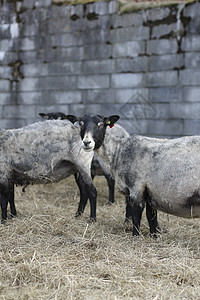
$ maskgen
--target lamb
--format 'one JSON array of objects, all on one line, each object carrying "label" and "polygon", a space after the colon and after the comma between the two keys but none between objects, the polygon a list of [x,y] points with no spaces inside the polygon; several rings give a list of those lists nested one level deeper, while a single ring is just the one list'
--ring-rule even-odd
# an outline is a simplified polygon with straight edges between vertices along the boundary
[{"label": "lamb", "polygon": [[156,235],[156,229],[157,223],[154,217],[158,209],[166,213],[187,218],[200,218],[200,136],[183,137],[176,139],[163,139],[151,138],[137,135],[122,139],[117,139],[109,134],[105,135],[107,125],[113,125],[119,118],[119,116],[111,116],[107,118],[94,115],[83,117],[80,121],[82,125],[81,131],[81,135],[83,142],[83,147],[87,153],[94,149],[110,169],[121,192],[129,195],[133,211],[133,235],[138,235],[139,231],[141,216],[145,203],[148,210],[147,215],[151,233]]},{"label": "lamb", "polygon": [[91,164],[93,157],[93,152],[87,152],[83,151],[80,137],[78,129],[68,121],[56,121],[47,121],[35,123],[20,129],[5,130],[1,128],[0,133],[1,148],[0,151],[0,199],[2,214],[2,222],[5,222],[7,215],[7,208],[8,202],[10,202],[12,215],[16,215],[14,203],[14,185],[18,184],[23,186],[28,184],[57,182],[71,175],[72,170],[80,174],[85,186],[86,193],[89,198],[91,207],[90,214],[91,221],[96,219],[96,198],[97,194],[90,175]]},{"label": "lamb", "polygon": [[[105,176],[109,189],[109,199],[108,204],[114,203],[114,197],[115,181],[103,162],[99,160],[97,155],[94,152],[94,157],[92,162],[91,171],[91,175],[93,180],[95,176]],[[87,201],[88,198],[85,192],[85,188],[83,183],[82,182],[81,176],[78,175],[80,174],[75,173],[74,176],[80,191],[80,200],[78,209],[76,213],[76,217],[77,216],[81,215],[84,211]],[[50,113],[39,113],[39,115],[43,118],[47,120],[59,119],[61,120],[68,119],[68,116],[61,112],[55,112]],[[117,137],[128,137],[129,133],[121,126],[120,125],[116,125],[116,127],[112,129],[113,130],[109,132]],[[75,123],[73,119],[72,118],[72,123]]]}]

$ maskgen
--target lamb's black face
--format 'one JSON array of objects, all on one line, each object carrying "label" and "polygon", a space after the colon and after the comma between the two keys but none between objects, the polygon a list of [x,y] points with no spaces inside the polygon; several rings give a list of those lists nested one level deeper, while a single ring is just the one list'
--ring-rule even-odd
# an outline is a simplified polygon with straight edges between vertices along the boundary
[{"label": "lamb's black face", "polygon": [[115,122],[119,119],[119,116],[111,116],[107,118],[104,117],[99,115],[86,115],[82,118],[78,119],[76,117],[68,115],[67,117],[70,121],[74,123],[78,121],[80,125],[80,134],[83,141],[83,147],[85,151],[91,151],[95,149],[99,149],[102,144],[104,140],[107,125],[108,126],[113,126]]},{"label": "lamb's black face", "polygon": [[94,149],[98,149],[102,144],[104,139],[106,128],[106,126],[102,117],[95,115],[89,115],[82,117],[79,123],[81,128],[80,132],[82,140],[83,140],[83,147],[86,151],[90,151]]}]

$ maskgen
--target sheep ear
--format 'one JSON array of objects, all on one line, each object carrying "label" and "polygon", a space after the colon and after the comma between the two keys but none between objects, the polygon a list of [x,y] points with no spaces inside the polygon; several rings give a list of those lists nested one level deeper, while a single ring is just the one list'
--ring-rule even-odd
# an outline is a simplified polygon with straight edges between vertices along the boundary
[{"label": "sheep ear", "polygon": [[43,113],[39,113],[39,115],[43,118],[47,117],[45,116],[47,115]]},{"label": "sheep ear", "polygon": [[117,115],[112,115],[112,116],[105,118],[104,119],[104,123],[106,126],[110,126],[110,127],[114,126],[115,122],[117,122],[120,117]]},{"label": "sheep ear", "polygon": [[72,123],[74,124],[77,120],[78,122],[78,118],[76,116],[72,115],[67,115],[66,118],[67,119]]}]

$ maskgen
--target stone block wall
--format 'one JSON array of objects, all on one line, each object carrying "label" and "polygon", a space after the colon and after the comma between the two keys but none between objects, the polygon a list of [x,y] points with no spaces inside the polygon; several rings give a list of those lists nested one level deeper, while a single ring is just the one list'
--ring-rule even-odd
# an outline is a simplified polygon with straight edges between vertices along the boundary
[{"label": "stone block wall", "polygon": [[2,0],[0,6],[0,128],[16,128],[40,120],[38,112],[50,112],[61,111],[67,114],[82,115],[86,113],[96,113],[105,115],[114,114],[120,114],[120,123],[126,127],[130,133],[138,133],[151,136],[162,136],[173,137],[200,133],[200,2],[176,4],[168,6],[151,8],[120,14],[117,0],[95,2],[86,4],[70,5],[57,5],[48,0],[23,0],[19,1]]}]

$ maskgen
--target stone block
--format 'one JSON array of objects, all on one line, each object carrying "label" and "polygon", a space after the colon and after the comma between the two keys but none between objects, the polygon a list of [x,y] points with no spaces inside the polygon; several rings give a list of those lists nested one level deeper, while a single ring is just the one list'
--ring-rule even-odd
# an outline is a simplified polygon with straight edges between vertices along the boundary
[{"label": "stone block", "polygon": [[30,78],[24,78],[19,84],[19,91],[30,91],[57,90],[71,88],[71,89],[76,88],[76,77],[74,76],[55,76],[53,77],[48,77]]},{"label": "stone block", "polygon": [[188,102],[200,102],[200,87],[195,87],[196,86],[192,87],[184,87],[183,90],[183,101]]},{"label": "stone block", "polygon": [[171,12],[171,11],[170,7],[154,7],[156,8],[146,9],[143,14],[143,19],[145,22],[148,21],[159,21],[165,19],[170,16]]},{"label": "stone block", "polygon": [[110,32],[109,30],[101,29],[96,29],[92,30],[87,30],[83,32],[79,32],[79,36],[82,37],[83,41],[85,45],[96,44],[109,44],[111,43]]},{"label": "stone block", "polygon": [[122,117],[121,106],[121,104],[115,104],[105,103],[101,105],[100,115],[101,114],[105,116],[116,115],[120,115],[118,116]]},{"label": "stone block", "polygon": [[114,44],[113,49],[113,57],[118,57],[116,58],[123,57],[136,57],[140,54],[144,54],[145,50],[145,43],[140,41],[131,41],[133,42],[119,43]]},{"label": "stone block", "polygon": [[148,122],[148,126],[146,134],[152,136],[158,136],[162,137],[166,136],[171,137],[178,137],[182,136],[184,131],[183,132],[184,126],[184,122],[182,119],[172,120],[150,120],[149,118]]},{"label": "stone block", "polygon": [[97,89],[108,88],[109,86],[109,75],[92,75],[90,76],[79,76],[78,79],[78,88],[81,89]]},{"label": "stone block", "polygon": [[32,51],[20,51],[18,55],[16,55],[16,60],[18,59],[23,62],[23,64],[35,63],[44,63],[42,62],[46,61],[46,54],[44,49],[38,49],[40,50]]},{"label": "stone block", "polygon": [[[62,47],[64,48],[60,48],[60,50],[56,51],[58,49],[55,49],[54,55],[55,53],[55,59],[53,59],[54,57],[49,57],[49,60],[52,61],[80,61],[84,58],[85,52],[85,47],[72,47],[66,48]],[[60,56],[59,57],[57,56],[58,52]]]},{"label": "stone block", "polygon": [[95,89],[83,90],[82,93],[82,102],[86,105],[90,104],[91,103],[95,104],[96,103],[103,103],[101,104],[108,103],[114,103],[115,101],[115,90],[113,89],[109,89],[110,88],[106,89]]},{"label": "stone block", "polygon": [[81,102],[82,96],[81,91],[73,90],[71,91],[67,90],[63,91],[57,90],[59,91],[51,91],[51,92],[48,99],[44,100],[44,104],[46,101],[47,105],[49,102],[53,104],[54,103],[61,105],[76,104],[82,103]]},{"label": "stone block", "polygon": [[54,75],[73,75],[77,74],[77,75],[81,73],[82,69],[82,62],[76,61],[67,61],[65,62],[54,62],[47,64],[48,74],[53,76]]},{"label": "stone block", "polygon": [[0,92],[9,92],[10,90],[10,81],[9,80],[1,79],[0,82]]},{"label": "stone block", "polygon": [[185,60],[183,54],[162,54],[164,55],[154,56],[152,55],[149,59],[149,67],[150,71],[160,71],[169,70],[180,69],[185,66]]},{"label": "stone block", "polygon": [[185,7],[183,12],[183,16],[190,17],[192,18],[197,17],[199,18],[200,4],[199,2],[195,2],[195,3],[190,4]]},{"label": "stone block", "polygon": [[138,26],[136,27],[126,27],[114,29],[110,31],[111,36],[111,40],[113,43],[118,42],[122,43],[129,41],[140,41],[149,39],[150,35],[150,27]]},{"label": "stone block", "polygon": [[9,129],[20,128],[25,126],[29,124],[29,123],[33,123],[34,121],[34,119],[33,118],[29,119],[10,119],[4,118],[0,120],[0,127],[5,129]]},{"label": "stone block", "polygon": [[52,2],[51,0],[39,0],[41,1],[36,1],[35,3],[35,7],[47,7],[51,6]]},{"label": "stone block", "polygon": [[16,104],[25,105],[36,105],[41,103],[47,101],[48,98],[44,91],[37,92],[29,91],[31,92],[26,92],[22,91],[24,92],[19,92],[17,93],[15,101],[18,103]]},{"label": "stone block", "polygon": [[164,102],[168,103],[173,102],[181,102],[182,100],[182,88],[176,87],[155,87],[153,88],[149,88],[149,101],[152,102]]},{"label": "stone block", "polygon": [[164,24],[156,26],[153,26],[152,31],[151,38],[155,38],[158,39],[166,37],[174,37],[174,38],[178,35],[180,31],[183,31],[183,26],[181,23],[179,29],[179,32],[177,32],[177,23],[173,23],[171,24]]},{"label": "stone block", "polygon": [[3,105],[10,104],[11,100],[11,95],[10,91],[8,92],[0,92],[0,109]]},{"label": "stone block", "polygon": [[101,45],[101,44],[97,46],[99,47],[95,46],[97,45],[93,45],[85,46],[84,49],[84,54],[83,59],[88,60],[98,59],[102,59],[111,58],[112,56],[112,49],[111,45]]},{"label": "stone block", "polygon": [[147,41],[147,54],[151,55],[156,54],[158,55],[165,54],[177,53],[178,49],[178,44],[176,39],[163,39],[159,40],[151,40]]},{"label": "stone block", "polygon": [[186,26],[186,31],[188,35],[192,34],[193,35],[198,35],[200,31],[200,21],[199,16],[195,18],[192,18],[188,24]]},{"label": "stone block", "polygon": [[8,66],[1,66],[0,64],[0,80],[5,79],[10,79],[12,78],[13,68]]},{"label": "stone block", "polygon": [[140,87],[143,85],[144,81],[144,74],[139,73],[137,74],[130,74],[125,73],[123,74],[112,74],[111,77],[111,86],[115,88],[129,88]]},{"label": "stone block", "polygon": [[35,42],[35,38],[23,38],[20,43],[20,50],[25,51],[36,50],[37,47]]},{"label": "stone block", "polygon": [[69,106],[69,114],[80,116],[87,114],[100,114],[101,110],[100,104],[91,104],[87,106],[83,104],[72,104],[70,105]]},{"label": "stone block", "polygon": [[4,24],[0,24],[0,34],[1,40],[5,40],[4,39],[6,40],[11,38],[10,29],[10,24],[6,24],[2,23]]},{"label": "stone block", "polygon": [[96,2],[95,3],[95,13],[101,16],[101,15],[105,15],[109,13],[109,2],[105,1],[98,1]]},{"label": "stone block", "polygon": [[102,73],[106,74],[113,73],[115,70],[115,61],[112,59],[104,59],[100,60],[88,60],[83,62],[83,73],[86,74],[102,74]]},{"label": "stone block", "polygon": [[51,36],[51,46],[54,47],[64,47],[79,46],[83,45],[83,35],[80,34],[80,32],[78,32],[74,33],[58,34]]},{"label": "stone block", "polygon": [[30,9],[34,8],[35,4],[35,0],[23,0],[23,7],[29,9]]},{"label": "stone block", "polygon": [[143,72],[147,72],[149,67],[149,58],[146,56],[136,56],[138,57],[130,58],[116,58],[115,61],[115,71],[121,73],[132,73]]},{"label": "stone block", "polygon": [[120,14],[117,18],[114,14],[113,19],[113,28],[127,27],[136,26],[136,27],[139,26],[143,25],[143,13],[142,11],[138,11],[128,14]]},{"label": "stone block", "polygon": [[25,78],[30,77],[47,76],[48,76],[48,66],[47,64],[43,64],[39,63],[37,64],[25,64],[21,66],[20,70],[22,74],[23,74]]},{"label": "stone block", "polygon": [[194,119],[190,120],[186,119],[184,121],[184,135],[198,135],[199,137],[200,129],[200,120],[198,119]]},{"label": "stone block", "polygon": [[3,109],[2,114],[3,118],[12,119],[27,119],[35,117],[36,106],[34,105],[6,105],[2,107],[4,108]]},{"label": "stone block", "polygon": [[200,68],[200,55],[199,53],[189,52],[191,53],[186,53],[185,56],[185,67],[189,69],[192,68]]},{"label": "stone block", "polygon": [[184,51],[188,52],[189,51],[200,51],[200,35],[195,35],[193,36],[187,36],[182,39],[181,49]]},{"label": "stone block", "polygon": [[150,72],[146,74],[146,79],[145,86],[149,86],[150,87],[155,86],[153,87],[166,86],[173,86],[177,85],[178,81],[178,76],[177,71],[158,71],[156,72]]},{"label": "stone block", "polygon": [[148,96],[149,92],[148,89],[144,88],[134,88],[132,89],[126,88],[122,89],[116,89],[115,92],[115,102],[121,104],[123,107],[125,103],[126,104],[133,104],[133,103],[141,105],[146,105],[148,102]]},{"label": "stone block", "polygon": [[12,50],[13,46],[13,41],[9,39],[2,39],[0,45],[0,50],[1,52],[5,52],[11,50]]},{"label": "stone block", "polygon": [[200,70],[198,69],[186,69],[182,71],[180,71],[180,83],[183,85],[195,85],[199,86],[200,84]]},{"label": "stone block", "polygon": [[113,14],[118,13],[119,7],[119,5],[118,0],[111,0],[113,1],[109,1],[108,4],[108,13],[112,15]]}]

